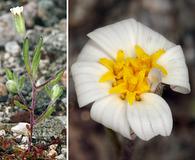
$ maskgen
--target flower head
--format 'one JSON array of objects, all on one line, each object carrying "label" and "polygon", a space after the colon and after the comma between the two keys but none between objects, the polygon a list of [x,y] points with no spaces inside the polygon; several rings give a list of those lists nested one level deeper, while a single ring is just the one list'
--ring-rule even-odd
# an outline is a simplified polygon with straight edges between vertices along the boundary
[{"label": "flower head", "polygon": [[9,80],[6,82],[6,86],[9,92],[16,93],[18,93],[17,84],[14,80]]},{"label": "flower head", "polygon": [[14,19],[16,30],[16,31],[21,34],[24,34],[26,30],[25,27],[25,23],[23,13],[23,6],[19,7],[11,8],[10,11],[12,14]]},{"label": "flower head", "polygon": [[13,15],[18,15],[18,16],[22,14],[23,12],[23,6],[20,7],[18,6],[14,8],[11,8],[10,10]]},{"label": "flower head", "polygon": [[78,100],[79,106],[82,107],[92,102],[91,117],[98,122],[130,139],[133,139],[132,133],[134,133],[143,140],[148,140],[157,135],[167,136],[171,133],[173,122],[171,112],[169,107],[165,100],[159,95],[157,93],[162,83],[170,86],[172,90],[185,94],[190,92],[190,87],[187,67],[181,47],[174,44],[166,39],[161,35],[157,33],[140,23],[132,19],[129,19],[98,29],[88,34],[90,39],[81,52],[76,63],[72,67],[72,73]]}]

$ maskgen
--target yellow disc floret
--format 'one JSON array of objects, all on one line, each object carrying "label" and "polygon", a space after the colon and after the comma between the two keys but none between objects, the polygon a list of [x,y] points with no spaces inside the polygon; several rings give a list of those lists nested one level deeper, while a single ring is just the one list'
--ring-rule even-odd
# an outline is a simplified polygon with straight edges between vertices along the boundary
[{"label": "yellow disc floret", "polygon": [[135,48],[136,57],[126,57],[124,51],[120,50],[117,53],[116,59],[114,60],[103,58],[101,58],[98,62],[105,66],[108,70],[99,80],[99,82],[103,82],[110,81],[112,82],[112,87],[109,91],[110,94],[119,94],[121,99],[126,100],[127,100],[130,105],[136,100],[139,101],[140,99],[140,94],[147,92],[150,92],[150,86],[148,83],[147,78],[148,74],[152,68],[156,68],[160,70],[163,74],[163,75],[167,75],[167,72],[165,68],[157,63],[157,61],[160,57],[162,55],[165,53],[165,49],[160,49],[154,53],[150,55],[147,54],[140,46],[136,45]]}]

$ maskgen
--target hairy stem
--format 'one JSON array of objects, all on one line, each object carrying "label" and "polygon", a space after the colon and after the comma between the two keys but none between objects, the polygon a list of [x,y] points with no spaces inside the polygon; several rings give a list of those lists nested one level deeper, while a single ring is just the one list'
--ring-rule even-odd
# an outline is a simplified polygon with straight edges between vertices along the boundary
[{"label": "hairy stem", "polygon": [[37,91],[36,90],[35,84],[36,83],[32,82],[32,101],[30,111],[30,128],[29,143],[28,148],[29,152],[31,149],[32,139],[33,129],[35,122],[34,112],[36,104],[36,95]]}]

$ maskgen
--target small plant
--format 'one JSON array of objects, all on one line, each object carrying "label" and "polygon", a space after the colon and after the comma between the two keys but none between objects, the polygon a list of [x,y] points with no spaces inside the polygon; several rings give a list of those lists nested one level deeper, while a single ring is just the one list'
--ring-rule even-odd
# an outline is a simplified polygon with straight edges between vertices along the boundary
[{"label": "small plant", "polygon": [[[22,75],[23,76],[18,76],[17,74],[13,72],[9,69],[5,69],[7,80],[6,84],[8,91],[12,93],[12,94],[16,94],[20,97],[21,101],[14,100],[14,104],[20,108],[29,112],[30,116],[30,125],[26,125],[27,131],[28,129],[29,142],[28,147],[28,151],[32,151],[33,148],[32,143],[32,136],[34,125],[39,122],[50,116],[55,110],[55,106],[54,106],[57,99],[61,96],[63,92],[63,88],[62,86],[58,84],[64,72],[63,70],[59,71],[57,74],[46,81],[43,84],[39,85],[36,84],[38,79],[38,69],[41,57],[41,49],[43,45],[43,39],[41,36],[34,51],[32,60],[30,59],[29,52],[29,41],[28,37],[24,37],[23,48],[23,58],[25,66],[27,73],[28,76]],[[38,92],[39,92],[44,89],[50,98],[50,102],[46,110],[36,119],[34,114],[36,106],[37,101],[36,99]],[[16,27],[16,29],[19,34],[23,33],[24,36],[25,32],[25,27],[23,15],[22,13],[23,9],[24,8],[18,7],[11,9],[11,11],[13,15]],[[30,80],[32,89],[31,98],[32,99],[30,104],[28,104],[22,94],[22,91],[24,87],[25,81],[28,77]]]}]

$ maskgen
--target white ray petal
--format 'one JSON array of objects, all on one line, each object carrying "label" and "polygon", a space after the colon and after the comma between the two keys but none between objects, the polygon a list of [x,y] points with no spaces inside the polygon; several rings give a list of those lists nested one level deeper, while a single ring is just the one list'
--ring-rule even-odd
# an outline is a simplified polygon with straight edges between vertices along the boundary
[{"label": "white ray petal", "polygon": [[107,53],[106,55],[106,51],[105,51],[100,47],[97,45],[97,43],[92,40],[89,40],[84,47],[78,57],[78,61],[83,61],[94,62],[98,62],[100,58],[106,58],[111,59]]},{"label": "white ray petal", "polygon": [[137,24],[137,22],[133,19],[127,19],[104,27],[97,29],[92,32],[88,34],[88,37],[96,42],[100,47],[106,51],[108,55],[109,55],[113,58],[115,58],[118,50],[122,49],[128,56],[130,56],[134,55],[134,48],[136,40]]},{"label": "white ray petal", "polygon": [[137,37],[136,44],[142,47],[147,54],[151,54],[159,50],[160,49],[164,49],[166,50],[176,45],[169,41],[164,37],[160,34],[152,30],[148,27],[138,22],[138,26]]},{"label": "white ray petal", "polygon": [[115,131],[127,138],[132,139],[131,135],[131,131],[127,120],[127,115],[126,113],[127,105],[126,101],[121,100],[117,95],[110,95],[95,102],[92,107],[91,112],[90,111],[92,119],[98,122]]},{"label": "white ray petal", "polygon": [[167,103],[159,96],[155,94],[151,93],[145,93],[141,95],[141,101],[135,101],[132,106],[128,106],[127,109],[127,116],[130,126],[137,136],[144,140],[149,140],[155,136],[157,135],[168,136],[170,135],[172,129],[173,123],[171,112],[169,107]]},{"label": "white ray petal", "polygon": [[182,93],[186,94],[190,92],[190,88],[188,70],[185,62],[185,58],[181,47],[179,45],[168,50],[165,54],[161,56],[157,62],[157,63],[161,65],[167,70],[168,74],[162,78],[162,81],[163,83],[171,85],[172,90]]},{"label": "white ray petal", "polygon": [[111,83],[107,82],[103,83],[100,83],[98,82],[100,78],[107,70],[104,66],[98,63],[86,62],[77,62],[71,67],[71,71],[75,85],[76,92],[78,101],[80,107],[82,107],[98,99],[108,95],[109,94],[108,92],[111,87]]}]

